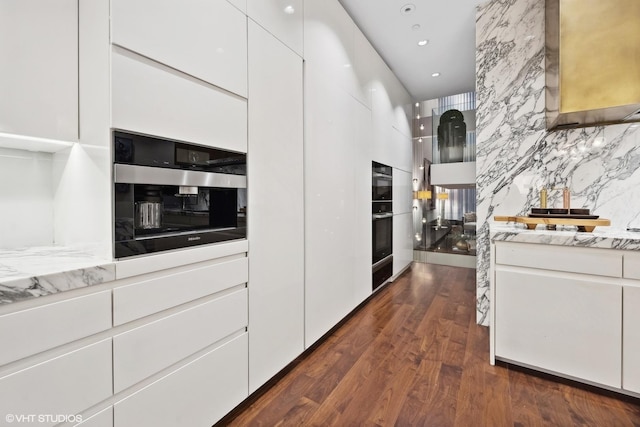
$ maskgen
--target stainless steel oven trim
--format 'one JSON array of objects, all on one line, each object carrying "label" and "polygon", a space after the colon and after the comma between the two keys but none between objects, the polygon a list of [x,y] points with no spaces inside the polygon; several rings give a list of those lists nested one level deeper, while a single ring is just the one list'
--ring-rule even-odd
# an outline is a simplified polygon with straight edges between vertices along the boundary
[{"label": "stainless steel oven trim", "polygon": [[114,173],[113,177],[115,183],[141,184],[184,186],[215,187],[222,188],[247,188],[247,183],[246,176],[240,175],[222,174],[210,172],[195,171],[122,164],[114,164]]}]

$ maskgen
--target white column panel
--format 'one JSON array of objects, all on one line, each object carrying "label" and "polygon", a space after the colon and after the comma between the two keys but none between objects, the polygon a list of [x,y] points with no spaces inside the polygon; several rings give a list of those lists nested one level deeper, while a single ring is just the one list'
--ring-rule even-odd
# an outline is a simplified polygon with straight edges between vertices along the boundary
[{"label": "white column panel", "polygon": [[372,153],[371,138],[372,134],[371,121],[371,110],[358,102],[354,102],[354,113],[353,122],[355,126],[355,156],[353,165],[355,182],[354,195],[354,213],[355,217],[354,226],[354,243],[355,257],[354,262],[355,278],[353,283],[355,304],[359,304],[372,294],[372,205],[371,200],[372,196],[371,159]]},{"label": "white column panel", "polygon": [[302,57],[303,53],[303,0],[247,0],[247,13],[249,17],[259,24],[274,36]]},{"label": "white column panel", "polygon": [[70,141],[78,140],[78,0],[2,0],[0,4],[0,55],[3,65],[0,69],[0,132]]},{"label": "white column panel", "polygon": [[249,21],[249,100],[248,211],[249,266],[250,368],[250,392],[255,390],[300,354],[304,349],[304,257],[303,132],[303,79],[302,59],[258,25]]},{"label": "white column panel", "polygon": [[218,89],[134,54],[115,48],[112,55],[112,124],[114,128],[132,131],[246,153],[247,141],[247,107],[246,100]]},{"label": "white column panel", "polygon": [[375,65],[379,58],[378,54],[362,32],[357,29],[354,33],[354,70],[358,83],[358,89],[354,96],[371,110],[371,94],[374,86],[375,74]]},{"label": "white column panel", "polygon": [[412,262],[413,258],[412,235],[412,213],[404,213],[399,215],[394,214],[393,219],[393,277],[401,271]]},{"label": "white column panel", "polygon": [[400,170],[393,167],[393,201],[392,212],[395,214],[408,213],[412,213],[412,177],[411,173]]},{"label": "white column panel", "polygon": [[112,0],[111,5],[112,27],[112,42],[121,46],[215,85],[245,97],[247,92],[247,50],[246,15],[226,1],[175,0]]},{"label": "white column panel", "polygon": [[340,88],[317,77],[319,73],[307,73],[310,63],[305,70],[305,287],[305,341],[307,348],[325,333],[355,307],[353,293],[355,245],[354,218],[355,204],[354,200],[355,160],[353,114],[354,99]]}]

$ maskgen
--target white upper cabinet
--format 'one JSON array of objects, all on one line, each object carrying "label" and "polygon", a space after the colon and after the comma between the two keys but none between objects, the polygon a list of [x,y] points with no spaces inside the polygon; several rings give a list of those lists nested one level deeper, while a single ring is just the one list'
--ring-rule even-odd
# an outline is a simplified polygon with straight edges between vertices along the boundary
[{"label": "white upper cabinet", "polygon": [[0,147],[21,148],[21,138],[13,138],[12,135],[34,137],[75,142],[78,137],[78,0],[1,0],[0,5],[0,59],[3,65],[0,69]]},{"label": "white upper cabinet", "polygon": [[306,69],[312,69],[320,75],[325,81],[342,89],[355,96],[359,91],[358,82],[354,69],[355,56],[354,47],[354,34],[356,30],[355,25],[338,1],[314,0],[306,0],[304,6],[304,54],[306,62]]},{"label": "white upper cabinet", "polygon": [[112,0],[112,43],[118,45],[205,81],[245,97],[247,96],[247,37],[246,16],[238,9],[226,1],[171,0]]},{"label": "white upper cabinet", "polygon": [[303,0],[247,0],[247,10],[248,16],[264,28],[299,55],[303,56]]},{"label": "white upper cabinet", "polygon": [[393,191],[392,210],[393,214],[412,213],[412,174],[395,168],[393,170]]},{"label": "white upper cabinet", "polygon": [[247,99],[236,96],[123,49],[114,48],[112,59],[112,127],[117,128],[240,152],[246,152],[247,142]]}]

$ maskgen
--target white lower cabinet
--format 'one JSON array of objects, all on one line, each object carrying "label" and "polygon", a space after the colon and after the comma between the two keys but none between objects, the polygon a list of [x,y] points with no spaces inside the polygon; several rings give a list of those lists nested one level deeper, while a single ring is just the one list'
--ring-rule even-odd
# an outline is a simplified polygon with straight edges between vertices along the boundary
[{"label": "white lower cabinet", "polygon": [[247,289],[243,288],[230,293],[131,330],[114,336],[114,392],[117,393],[129,387],[210,345],[246,327],[248,322],[248,312]]},{"label": "white lower cabinet", "polygon": [[[78,414],[90,407],[112,396],[112,351],[111,338],[109,338],[40,363],[28,368],[0,378],[0,397],[1,407],[11,414],[30,414],[46,416],[69,415]],[[38,422],[38,426],[48,426],[59,424],[54,420],[48,423],[46,419],[42,422]]]},{"label": "white lower cabinet", "polygon": [[625,285],[623,291],[623,370],[622,387],[626,390],[640,394],[640,282],[630,285]]},{"label": "white lower cabinet", "polygon": [[497,308],[495,316],[495,353],[498,357],[569,376],[617,388],[621,387],[622,287],[609,281],[587,276],[558,273],[543,270],[499,269],[495,272],[496,288],[495,295]]},{"label": "white lower cabinet", "polygon": [[114,409],[114,427],[145,426],[163,427],[190,426],[211,426],[234,407],[248,396],[248,339],[246,332],[229,341],[115,404]]}]

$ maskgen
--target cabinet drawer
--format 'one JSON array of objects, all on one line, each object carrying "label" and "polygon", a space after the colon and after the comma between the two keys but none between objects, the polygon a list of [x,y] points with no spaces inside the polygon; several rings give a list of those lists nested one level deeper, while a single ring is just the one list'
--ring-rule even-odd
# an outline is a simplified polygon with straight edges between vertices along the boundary
[{"label": "cabinet drawer", "polygon": [[247,96],[247,20],[245,15],[226,1],[217,1],[183,0],[177,3],[173,1],[143,0],[111,0],[112,20],[112,42],[181,71],[245,97]]},{"label": "cabinet drawer", "polygon": [[115,404],[114,409],[114,427],[136,426],[172,427],[181,426],[209,426],[213,424],[248,396],[248,347],[247,332],[232,340],[144,388],[138,392]]},{"label": "cabinet drawer", "polygon": [[140,281],[131,285],[121,287],[113,289],[114,325],[118,325],[212,294],[248,281],[248,259],[244,257],[239,259],[215,264],[167,275],[163,277]]},{"label": "cabinet drawer", "polygon": [[248,311],[247,288],[232,293],[161,319],[119,335],[114,336],[114,389],[116,393],[175,363],[237,331],[247,326],[248,320]]},{"label": "cabinet drawer", "polygon": [[108,408],[90,417],[83,417],[83,421],[75,425],[74,427],[113,427],[113,407],[108,407]]},{"label": "cabinet drawer", "polygon": [[624,255],[624,266],[623,277],[633,279],[640,279],[640,253],[630,252],[626,252]]},{"label": "cabinet drawer", "polygon": [[247,152],[247,100],[241,98],[124,50],[114,48],[112,54],[112,127],[152,135],[240,152]]},{"label": "cabinet drawer", "polygon": [[0,316],[0,343],[10,343],[10,345],[4,345],[0,354],[0,365],[8,363],[108,329],[111,327],[111,291],[104,291],[94,294],[70,299]]},{"label": "cabinet drawer", "polygon": [[589,248],[569,247],[550,245],[529,244],[502,242],[496,242],[496,264],[500,264],[541,269],[587,274],[612,277],[622,277],[622,255],[619,251]]},{"label": "cabinet drawer", "polygon": [[[101,401],[110,397],[112,393],[112,353],[111,338],[79,349],[7,376],[0,379],[0,400],[2,408],[13,414],[77,414]],[[50,426],[58,423],[37,423],[43,426]]]}]

